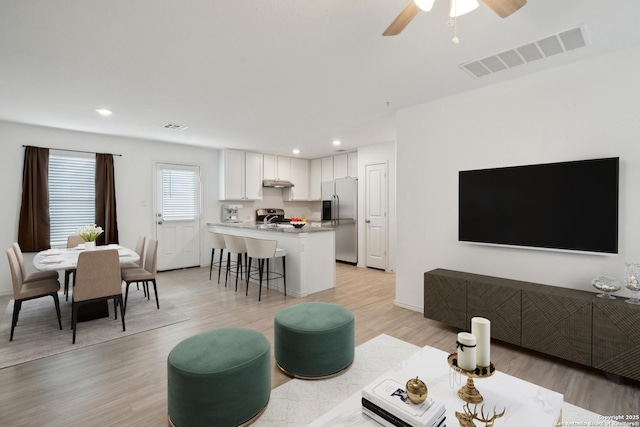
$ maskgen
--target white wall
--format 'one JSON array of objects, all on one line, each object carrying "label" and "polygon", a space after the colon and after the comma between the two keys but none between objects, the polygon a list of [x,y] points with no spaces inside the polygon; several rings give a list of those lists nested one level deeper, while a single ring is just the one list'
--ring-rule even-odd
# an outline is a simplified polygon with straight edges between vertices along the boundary
[{"label": "white wall", "polygon": [[[22,174],[24,154],[23,145],[121,154],[122,158],[114,156],[118,220],[120,243],[129,247],[134,247],[138,235],[154,236],[154,170],[156,162],[199,165],[201,170],[203,200],[201,229],[206,231],[206,223],[220,221],[220,204],[218,200],[218,150],[171,144],[161,142],[69,131],[4,122],[0,121],[0,180],[2,184],[2,202],[0,206],[0,248],[8,249],[17,237],[22,185]],[[11,294],[13,289],[7,260],[0,262],[0,294]],[[210,249],[207,234],[202,233],[201,264],[208,264]],[[27,268],[32,270],[31,257],[26,257]]]},{"label": "white wall", "polygon": [[[640,86],[637,75],[640,64],[640,49],[635,48],[535,74],[400,111],[396,117],[397,129],[398,194],[397,271],[397,304],[422,311],[423,299],[423,273],[435,268],[444,268],[579,289],[595,292],[590,283],[595,276],[607,270],[622,278],[625,261],[640,262]],[[619,252],[618,256],[602,256],[480,246],[458,243],[457,238],[457,200],[458,170],[588,159],[600,157],[620,157]],[[629,292],[624,288],[618,294],[628,298]],[[593,200],[595,209],[599,200]]]}]

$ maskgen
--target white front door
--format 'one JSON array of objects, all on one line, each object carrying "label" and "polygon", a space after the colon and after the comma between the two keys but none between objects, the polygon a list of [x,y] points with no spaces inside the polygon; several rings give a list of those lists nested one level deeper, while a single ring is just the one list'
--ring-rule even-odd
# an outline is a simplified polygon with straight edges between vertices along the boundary
[{"label": "white front door", "polygon": [[163,164],[157,163],[156,168],[156,237],[159,241],[157,265],[159,271],[196,266],[200,266],[200,170],[198,166]]},{"label": "white front door", "polygon": [[387,183],[386,164],[384,163],[365,165],[365,212],[366,266],[386,270],[387,266]]}]

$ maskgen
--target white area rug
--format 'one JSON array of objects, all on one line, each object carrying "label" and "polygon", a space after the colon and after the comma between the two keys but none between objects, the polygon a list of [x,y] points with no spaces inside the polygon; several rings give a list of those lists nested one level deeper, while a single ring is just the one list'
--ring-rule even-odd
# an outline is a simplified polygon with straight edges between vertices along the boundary
[{"label": "white area rug", "polygon": [[9,302],[0,326],[0,368],[22,363],[103,342],[185,321],[189,318],[160,294],[160,310],[157,309],[153,289],[151,293],[151,300],[146,300],[141,289],[137,291],[135,285],[130,288],[125,319],[126,331],[122,332],[122,326],[119,310],[117,321],[113,315],[113,301],[109,301],[109,317],[78,323],[76,335],[76,343],[72,345],[71,314],[71,301],[66,301],[63,293],[59,294],[63,330],[59,330],[53,298],[45,297],[23,302],[13,341],[9,342],[14,301]]},{"label": "white area rug", "polygon": [[[330,379],[309,381],[294,379],[273,390],[267,409],[253,425],[259,427],[297,427],[309,425],[387,371],[419,350],[419,347],[384,334],[356,347],[354,363],[344,374]],[[563,409],[563,426],[604,426],[596,414],[565,402]],[[351,419],[350,423],[344,425],[354,427],[361,425]],[[457,427],[457,421],[446,423],[450,426]],[[313,425],[323,425],[322,419]],[[494,426],[501,427],[498,419]]]}]

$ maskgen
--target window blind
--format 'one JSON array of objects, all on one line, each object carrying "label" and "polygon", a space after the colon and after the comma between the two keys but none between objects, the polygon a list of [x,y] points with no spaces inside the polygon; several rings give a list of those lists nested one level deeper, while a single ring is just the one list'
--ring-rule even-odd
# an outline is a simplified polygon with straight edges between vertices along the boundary
[{"label": "window blind", "polygon": [[66,246],[68,236],[75,234],[80,226],[95,223],[95,157],[85,157],[50,155],[48,175],[49,179],[50,236],[51,246]]},{"label": "window blind", "polygon": [[164,221],[179,220],[192,220],[196,218],[197,212],[196,184],[198,177],[196,171],[192,170],[174,169],[162,169],[162,210]]}]

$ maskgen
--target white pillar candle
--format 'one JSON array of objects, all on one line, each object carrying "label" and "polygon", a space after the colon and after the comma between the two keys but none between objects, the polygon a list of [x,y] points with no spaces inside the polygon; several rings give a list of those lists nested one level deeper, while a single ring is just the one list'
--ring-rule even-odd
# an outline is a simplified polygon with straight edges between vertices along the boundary
[{"label": "white pillar candle", "polygon": [[477,345],[476,352],[476,364],[481,367],[488,367],[490,364],[490,322],[488,319],[480,317],[473,317],[471,321],[471,334],[475,336]]},{"label": "white pillar candle", "polygon": [[467,371],[473,371],[476,367],[476,337],[470,333],[464,332],[459,332],[457,340],[457,348],[458,367]]}]

